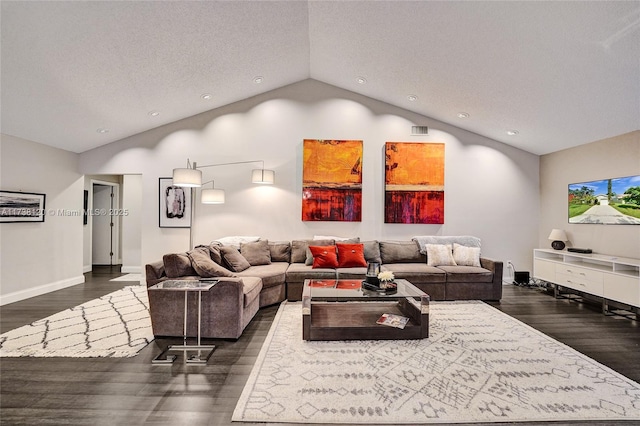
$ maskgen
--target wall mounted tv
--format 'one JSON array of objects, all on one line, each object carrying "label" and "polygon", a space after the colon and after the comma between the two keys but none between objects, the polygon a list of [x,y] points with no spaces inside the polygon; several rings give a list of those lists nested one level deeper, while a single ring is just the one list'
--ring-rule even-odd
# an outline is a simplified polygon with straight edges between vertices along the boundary
[{"label": "wall mounted tv", "polygon": [[568,191],[568,207],[569,223],[583,224],[640,225],[640,175],[569,184]]}]

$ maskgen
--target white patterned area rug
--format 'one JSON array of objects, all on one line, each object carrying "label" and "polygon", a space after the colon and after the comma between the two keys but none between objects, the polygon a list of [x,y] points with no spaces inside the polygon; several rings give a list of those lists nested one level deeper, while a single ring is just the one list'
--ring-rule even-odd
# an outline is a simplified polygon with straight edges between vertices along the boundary
[{"label": "white patterned area rug", "polygon": [[405,424],[541,421],[640,420],[640,385],[492,307],[481,302],[432,302],[430,308],[430,338],[421,340],[309,342],[302,340],[301,304],[283,302],[233,414],[233,421],[259,422]]},{"label": "white patterned area rug", "polygon": [[142,278],[141,274],[137,273],[128,273],[130,274],[122,275],[122,276],[111,279],[108,281],[126,281],[137,282],[141,282]]},{"label": "white patterned area rug", "polygon": [[149,313],[147,291],[145,286],[129,286],[122,289],[24,326],[0,335],[0,357],[132,357],[154,339]]}]

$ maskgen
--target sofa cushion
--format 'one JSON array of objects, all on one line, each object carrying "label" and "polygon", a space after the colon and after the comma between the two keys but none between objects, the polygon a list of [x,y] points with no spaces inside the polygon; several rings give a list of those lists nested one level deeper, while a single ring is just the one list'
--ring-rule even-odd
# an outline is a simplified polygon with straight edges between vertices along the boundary
[{"label": "sofa cushion", "polygon": [[334,268],[338,267],[338,261],[336,249],[336,246],[333,245],[321,246],[310,245],[309,248],[313,256],[313,261],[312,268]]},{"label": "sofa cushion", "polygon": [[427,283],[445,283],[447,279],[445,271],[443,269],[429,266],[425,263],[400,263],[396,264],[384,264],[380,267],[382,271],[389,271],[393,272],[396,279],[405,279],[414,284]]},{"label": "sofa cushion", "polygon": [[364,256],[364,244],[345,244],[337,242],[336,244],[338,255],[338,267],[344,268],[355,267],[366,267],[367,263]]},{"label": "sofa cushion", "polygon": [[220,265],[223,265],[223,263],[220,250],[221,245],[217,243],[213,243],[207,246],[203,245],[196,246],[195,248],[198,249],[203,249],[207,251],[211,259],[216,263]]},{"label": "sofa cushion", "polygon": [[329,240],[310,240],[306,249],[306,253],[305,264],[308,265],[313,265],[314,261],[314,257],[309,247],[313,245],[314,246],[324,246],[335,245],[335,240],[331,239],[327,239]]},{"label": "sofa cushion", "polygon": [[186,253],[172,253],[163,255],[163,262],[166,274],[168,278],[177,278],[187,276],[198,276],[197,272],[192,267],[190,258],[188,257]]},{"label": "sofa cushion", "polygon": [[289,265],[287,262],[272,262],[271,264],[267,265],[252,266],[244,271],[237,273],[237,276],[242,277],[252,276],[253,277],[258,277],[262,279],[262,285],[263,289],[285,284],[285,274]]},{"label": "sofa cushion", "polygon": [[249,306],[259,295],[263,287],[262,284],[262,280],[258,277],[242,277],[243,287],[243,304],[245,308]]},{"label": "sofa cushion", "polygon": [[319,268],[313,269],[312,266],[301,263],[293,263],[289,265],[286,274],[286,279],[287,283],[301,283],[308,279],[336,279],[336,270],[328,268]]},{"label": "sofa cushion", "polygon": [[366,261],[369,262],[382,263],[379,243],[376,239],[372,241],[366,241],[362,243],[364,247],[364,256]]},{"label": "sofa cushion", "polygon": [[453,256],[454,260],[457,265],[466,266],[471,266],[480,267],[480,247],[469,247],[454,243],[453,246]]},{"label": "sofa cushion", "polygon": [[231,246],[222,246],[221,249],[221,253],[223,260],[225,264],[230,270],[235,272],[239,272],[243,271],[247,269],[251,266],[247,260],[243,257],[237,249]]},{"label": "sofa cushion", "polygon": [[382,264],[393,263],[413,263],[426,262],[426,257],[420,253],[417,243],[413,241],[379,241]]},{"label": "sofa cushion", "polygon": [[289,263],[291,259],[291,242],[287,241],[269,241],[269,245],[271,260],[273,262],[285,262]]},{"label": "sofa cushion", "polygon": [[337,279],[355,279],[364,280],[367,271],[367,267],[350,267],[344,268],[340,267],[336,269]]},{"label": "sofa cushion", "polygon": [[447,273],[447,282],[482,283],[492,283],[493,279],[493,273],[486,269],[480,267],[466,266],[439,266],[438,269],[441,269]]},{"label": "sofa cushion", "polygon": [[481,241],[479,238],[472,236],[415,236],[411,238],[419,245],[421,253],[426,254],[426,244],[448,244],[453,246],[454,242],[464,246],[471,247],[481,247]]},{"label": "sofa cushion", "polygon": [[266,265],[271,264],[271,254],[268,242],[267,240],[262,240],[255,242],[241,243],[240,248],[240,252],[243,257],[248,261],[251,266]]},{"label": "sofa cushion", "polygon": [[452,249],[451,245],[447,244],[426,244],[427,258],[427,266],[455,266],[456,264],[453,257]]},{"label": "sofa cushion", "polygon": [[197,248],[187,252],[187,256],[190,258],[192,266],[200,277],[206,278],[207,277],[232,277],[236,276],[235,274],[212,260],[209,254],[209,250],[206,248]]}]

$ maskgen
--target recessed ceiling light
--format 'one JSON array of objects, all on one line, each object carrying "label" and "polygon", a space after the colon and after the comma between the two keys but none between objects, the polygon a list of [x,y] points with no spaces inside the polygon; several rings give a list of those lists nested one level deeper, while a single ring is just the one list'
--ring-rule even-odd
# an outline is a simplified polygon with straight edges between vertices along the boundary
[{"label": "recessed ceiling light", "polygon": [[510,136],[514,136],[520,133],[516,130],[509,130],[505,133],[508,133],[506,134]]},{"label": "recessed ceiling light", "polygon": [[360,84],[366,84],[367,81],[365,77],[360,76],[356,78],[357,83]]},{"label": "recessed ceiling light", "polygon": [[457,115],[458,118],[464,119],[469,117],[469,114],[465,112],[459,112]]},{"label": "recessed ceiling light", "polygon": [[206,94],[202,94],[201,97],[204,100],[209,100],[213,98],[213,95],[208,93],[204,93]]},{"label": "recessed ceiling light", "polygon": [[407,98],[409,101],[413,102],[417,100],[419,98],[415,95],[408,95]]},{"label": "recessed ceiling light", "polygon": [[156,117],[160,115],[160,112],[156,111],[151,111],[147,114],[153,117]]},{"label": "recessed ceiling light", "polygon": [[109,129],[103,128],[98,128],[96,131],[101,134],[104,134],[109,132]]},{"label": "recessed ceiling light", "polygon": [[254,77],[253,81],[255,84],[259,84],[263,82],[264,80],[265,79],[261,76],[257,76],[255,77]]}]

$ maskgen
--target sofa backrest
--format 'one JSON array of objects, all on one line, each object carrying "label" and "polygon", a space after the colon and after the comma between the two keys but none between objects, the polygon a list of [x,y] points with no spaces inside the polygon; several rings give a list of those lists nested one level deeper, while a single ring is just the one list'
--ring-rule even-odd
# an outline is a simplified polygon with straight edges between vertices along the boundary
[{"label": "sofa backrest", "polygon": [[480,238],[472,236],[415,236],[411,239],[418,244],[420,253],[426,254],[426,244],[447,244],[452,246],[455,243],[468,247],[474,247],[481,248],[481,242]]}]

